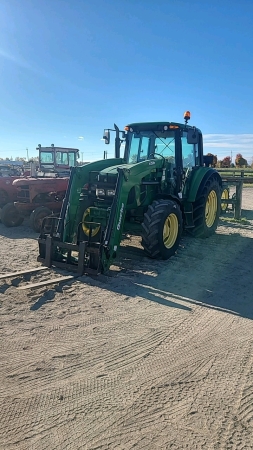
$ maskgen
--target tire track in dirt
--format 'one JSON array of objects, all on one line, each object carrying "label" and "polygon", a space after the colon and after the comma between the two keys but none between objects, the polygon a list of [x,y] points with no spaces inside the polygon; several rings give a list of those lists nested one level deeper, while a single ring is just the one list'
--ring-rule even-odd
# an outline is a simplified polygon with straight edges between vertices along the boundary
[{"label": "tire track in dirt", "polygon": [[[183,338],[182,341],[186,340],[186,341],[191,337],[187,335],[186,330],[188,330],[188,335],[192,335],[194,327],[189,324],[185,323],[186,324],[181,324],[183,328],[176,333],[173,329],[174,339],[177,339],[178,332],[180,335],[181,333]],[[174,352],[176,352],[176,360],[185,361],[180,364],[178,368],[179,373],[183,374],[182,373],[182,365],[184,366],[188,363],[189,359],[189,357],[188,356],[188,361],[184,358],[185,356],[186,355],[178,354],[178,350],[181,346],[184,347],[184,342],[179,342],[177,346],[174,346]],[[143,375],[143,370],[141,374],[141,375],[145,380],[145,386],[142,386],[142,389],[144,389],[149,380],[151,383],[154,378],[154,372],[150,370],[150,366],[149,365],[148,370],[149,371],[150,371],[150,380],[147,379],[147,372],[147,368],[145,369],[146,375],[144,378]],[[152,368],[156,367],[156,371],[158,369],[159,374],[161,377],[161,370],[152,360],[151,365],[154,367]],[[165,364],[171,364],[172,361],[168,357],[168,355],[166,355],[165,362]],[[170,374],[166,366],[165,370],[164,375],[171,378]],[[234,319],[231,315],[229,318],[230,322],[226,324],[230,326]],[[157,348],[155,354],[157,359],[159,359],[159,355],[157,353]],[[206,348],[204,348],[202,353],[206,354]],[[196,335],[196,341],[198,340],[199,332]],[[95,392],[94,395],[101,395],[101,393]],[[200,330],[204,329],[204,324],[202,324],[202,329],[200,326]],[[198,367],[196,369],[197,371],[202,370],[200,369],[202,368]],[[168,350],[168,352],[170,348],[168,345],[168,348],[163,350]],[[102,422],[104,422],[105,417],[103,415],[103,418]],[[198,324],[195,324],[198,326],[195,328],[199,329]],[[99,428],[99,433],[101,432],[101,428]],[[214,329],[214,333],[216,333],[215,327]],[[193,315],[190,315],[193,320]],[[91,425],[94,429],[94,425],[95,424]],[[192,357],[194,360],[194,353]],[[146,361],[150,358],[147,358],[145,362],[146,364]],[[186,379],[189,378],[187,374]],[[208,316],[208,314],[206,311],[206,315]],[[210,320],[209,322],[209,327],[210,325]],[[169,337],[169,339],[174,340]],[[135,376],[138,377],[138,374]],[[165,342],[164,345],[166,347]],[[125,375],[127,375],[126,373],[125,371]],[[208,320],[205,321],[208,322]],[[172,388],[175,389],[175,387]],[[189,352],[189,347],[188,350]],[[110,412],[109,415],[110,417]]]},{"label": "tire track in dirt", "polygon": [[[222,326],[227,329],[226,334],[224,329],[220,330],[222,333],[223,339],[224,355],[226,356],[228,352],[232,350],[234,346],[234,342],[231,342],[231,337],[227,335],[231,332],[231,326],[234,322],[235,327],[238,321],[232,316],[228,316],[222,313],[219,323],[212,326],[210,322],[206,325],[203,321],[202,327],[207,333],[207,325],[211,326],[209,327],[215,337],[216,334]],[[193,351],[192,360],[190,360],[189,355],[183,355],[182,353],[177,355],[178,360],[182,361],[182,367],[178,367],[179,371],[182,375],[182,370],[184,366],[192,367],[192,363],[196,362],[196,352]],[[210,340],[210,336],[207,335],[206,341],[206,345],[203,349],[203,343],[201,343],[202,353],[198,352],[198,357],[207,356],[206,365],[208,365],[209,360],[210,356],[209,356],[207,351],[209,348],[209,354],[213,355],[212,348],[212,344],[216,344]],[[218,347],[214,346],[216,349],[216,356],[222,354],[220,346]],[[166,367],[164,373],[165,377],[171,377],[169,372]],[[183,332],[183,340],[189,340],[186,332]],[[161,372],[160,367],[156,366],[157,372],[160,376]],[[196,375],[201,369],[201,367],[196,366]],[[246,339],[246,335],[241,339],[243,344]],[[235,353],[234,360],[237,360],[238,356],[238,353]],[[171,364],[173,361],[167,359],[167,364]],[[179,342],[179,348],[183,346],[183,342]],[[196,341],[200,337],[198,332],[196,336]],[[162,359],[160,354],[157,359]],[[200,361],[200,366],[203,361],[202,358]],[[193,370],[191,377],[195,375]],[[198,325],[196,322],[196,327],[198,330]],[[226,321],[224,320],[224,316],[226,316]],[[152,366],[154,366],[154,362],[152,361]],[[188,374],[185,379],[189,378]],[[182,384],[182,376],[180,383]],[[177,349],[172,349],[176,352]],[[231,365],[231,358],[229,362]],[[193,342],[192,338],[191,340],[192,344]],[[152,374],[152,371],[148,372]],[[145,381],[149,381],[146,378]],[[228,343],[230,345],[228,348]],[[200,319],[203,320],[203,317]],[[247,333],[247,330],[244,331]],[[223,360],[222,363],[223,366]]]},{"label": "tire track in dirt", "polygon": [[[148,383],[143,383],[141,395],[137,398],[129,408],[125,408],[123,416],[114,424],[110,423],[110,440],[113,448],[117,448],[118,442],[118,434],[120,429],[120,442],[123,443],[132,433],[135,437],[141,429],[144,434],[148,431],[152,439],[160,433],[160,425],[167,422],[170,428],[179,429],[184,428],[192,431],[190,437],[188,434],[188,446],[193,449],[196,436],[200,434],[193,428],[197,417],[202,436],[198,436],[199,448],[206,443],[219,440],[218,432],[222,426],[221,417],[227,417],[231,412],[231,399],[236,395],[237,385],[244,373],[244,358],[241,352],[241,348],[236,348],[233,353],[227,351],[222,359],[215,358],[207,360],[201,378],[199,374],[200,367],[197,367],[196,374],[192,373],[191,381],[178,380],[171,384],[172,378],[169,373],[155,379],[153,374],[154,387],[150,387]],[[101,445],[101,435],[106,436],[106,427],[99,426],[98,432],[94,433],[94,428],[89,442],[90,448]],[[213,388],[213,382],[208,382],[209,377],[215,380],[217,392]],[[175,448],[181,448],[180,440]],[[167,436],[167,445],[170,441]],[[242,369],[238,371],[238,365]],[[150,434],[150,427],[153,429]],[[230,386],[229,391],[226,386]],[[217,405],[214,409],[212,405]],[[166,381],[169,377],[170,382]],[[188,402],[190,397],[192,401]]]},{"label": "tire track in dirt", "polygon": [[[107,431],[100,428],[99,427],[98,434],[98,435],[102,433],[104,437],[104,432]],[[154,399],[152,399],[151,404],[157,406],[157,402],[154,402]],[[143,395],[145,399],[147,393],[145,391]],[[90,443],[90,445],[93,445],[93,439]],[[173,385],[173,389],[175,390],[175,385]],[[183,414],[179,413],[181,414],[177,414],[177,416],[180,415],[180,416]],[[168,375],[166,372],[166,377],[167,379]],[[110,423],[110,431],[111,429],[112,423],[111,425]],[[182,409],[180,405],[179,411],[180,410]],[[103,417],[103,421],[105,419],[104,415]],[[141,423],[141,427],[143,425],[142,421]],[[119,424],[117,424],[117,427],[119,427]],[[136,416],[134,419],[135,422],[136,418]],[[124,429],[125,427],[125,422],[124,424]],[[94,430],[94,425],[93,427],[93,432]],[[108,422],[107,420],[107,424],[108,426]],[[153,376],[155,375],[153,374],[152,374]],[[146,410],[148,409],[146,408],[145,408]],[[160,404],[160,399],[159,402]],[[127,432],[129,431],[128,429]],[[197,369],[199,369],[198,367]],[[145,381],[147,381],[146,379]],[[168,386],[168,383],[167,384]],[[93,437],[94,439],[94,436]],[[94,444],[95,446],[95,443]]]},{"label": "tire track in dirt", "polygon": [[[76,322],[76,317],[72,318],[68,317],[68,323],[63,325],[51,326],[33,326],[36,322],[32,322],[30,328],[25,328],[27,339],[21,342],[18,337],[14,336],[14,339],[8,340],[0,339],[0,350],[3,354],[7,353],[9,359],[9,353],[19,351],[23,349],[23,347],[40,346],[42,342],[47,342],[47,345],[55,344],[56,341],[60,342],[71,341],[71,336],[73,340],[75,340],[83,337],[90,332],[89,328],[96,327],[103,328],[101,327],[106,327],[111,323],[115,325],[117,321],[121,322],[123,317],[127,317],[126,311],[123,311],[119,314],[107,316],[104,313],[99,316],[91,317],[83,321]],[[6,323],[6,328],[10,334],[11,333],[10,324]],[[84,313],[81,310],[77,314]],[[4,328],[4,324],[2,324],[2,331]],[[13,328],[15,334],[15,325]],[[20,323],[20,331],[22,327]]]},{"label": "tire track in dirt", "polygon": [[[6,422],[8,429],[6,436],[2,435],[3,442],[15,444],[16,441],[20,447],[24,440],[28,442],[37,436],[46,435],[56,424],[59,432],[61,431],[61,427],[66,425],[68,422],[73,420],[80,415],[82,420],[86,420],[85,417],[89,410],[98,410],[100,407],[107,408],[118,402],[118,397],[114,399],[108,396],[105,392],[109,389],[113,391],[115,380],[111,379],[98,378],[94,380],[72,383],[66,387],[54,389],[49,395],[45,392],[34,397],[29,397],[25,399],[13,399],[4,409],[2,413],[3,417],[3,423]],[[93,391],[100,392],[99,397],[92,397]],[[36,414],[32,414],[36,405]],[[82,433],[84,432],[82,426]]]},{"label": "tire track in dirt", "polygon": [[18,395],[21,391],[29,392],[38,390],[45,386],[47,390],[51,385],[62,380],[66,380],[75,376],[75,372],[79,372],[79,376],[89,376],[89,372],[101,373],[101,370],[111,371],[116,367],[130,365],[145,357],[159,345],[161,341],[165,336],[164,332],[155,332],[144,335],[138,340],[127,345],[121,346],[117,349],[111,350],[107,341],[103,341],[98,344],[91,338],[88,346],[84,344],[83,351],[80,346],[74,350],[72,341],[68,347],[60,345],[58,349],[52,348],[51,357],[39,362],[27,361],[27,357],[25,353],[23,358],[19,358],[19,363],[15,362],[16,370],[8,373],[7,368],[6,381],[3,391],[0,386],[0,392],[7,394],[9,392]]},{"label": "tire track in dirt", "polygon": [[253,394],[252,381],[251,383],[253,372],[253,359],[252,354],[253,346],[252,341],[248,346],[248,350],[243,359],[241,364],[242,370],[238,381],[237,388],[234,398],[234,411],[229,415],[228,419],[224,425],[219,436],[219,441],[222,447],[225,447],[233,450],[242,449],[249,449],[253,447]]}]

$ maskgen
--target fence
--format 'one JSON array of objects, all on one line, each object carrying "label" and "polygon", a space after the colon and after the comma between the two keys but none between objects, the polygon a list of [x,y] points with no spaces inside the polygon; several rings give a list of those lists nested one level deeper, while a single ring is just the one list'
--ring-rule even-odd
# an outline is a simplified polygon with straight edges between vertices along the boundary
[{"label": "fence", "polygon": [[234,177],[235,178],[243,178],[243,183],[246,184],[253,184],[253,169],[249,169],[229,168],[221,169],[223,168],[217,168],[217,170],[220,174],[222,178]]},{"label": "fence", "polygon": [[243,185],[248,184],[253,184],[253,170],[247,169],[232,169],[218,169],[222,179],[224,188],[231,185],[236,187],[236,191],[235,195],[231,198],[221,203],[233,206],[234,210],[234,215],[235,219],[241,219],[242,195],[243,189]]}]

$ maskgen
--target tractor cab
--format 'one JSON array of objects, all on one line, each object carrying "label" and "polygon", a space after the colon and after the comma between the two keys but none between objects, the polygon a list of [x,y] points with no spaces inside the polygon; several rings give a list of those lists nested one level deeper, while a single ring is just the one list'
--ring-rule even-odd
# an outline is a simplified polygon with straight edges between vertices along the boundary
[{"label": "tractor cab", "polygon": [[[110,144],[110,131],[116,131],[115,146],[115,159],[112,167],[108,166],[96,175],[97,187],[97,193],[107,197],[107,191],[106,186],[109,187],[108,191],[112,196],[113,188],[113,175],[115,185],[119,169],[132,170],[142,172],[145,165],[149,169],[147,174],[142,176],[141,185],[141,190],[146,192],[152,190],[159,194],[163,193],[181,196],[182,192],[187,180],[194,169],[203,166],[203,140],[201,131],[196,127],[187,125],[191,114],[187,111],[184,116],[185,120],[184,124],[166,121],[160,122],[131,123],[124,128],[124,131],[120,131],[118,127],[114,124],[115,129],[104,130],[104,134],[103,138],[106,144]],[[123,158],[120,158],[120,151],[123,143],[125,149]],[[153,185],[152,189],[147,187]],[[122,132],[122,138],[119,137]]]},{"label": "tractor cab", "polygon": [[[104,130],[103,139],[106,145],[110,143],[110,131],[116,131],[115,146],[115,158],[120,157],[120,151],[121,143],[125,145],[124,158],[125,164],[135,164],[150,159],[162,158],[167,160],[174,166],[180,166],[184,168],[199,166],[203,166],[203,144],[202,133],[197,127],[187,125],[190,118],[190,111],[184,113],[185,124],[165,121],[163,122],[156,122],[134,123],[125,126],[124,131],[120,131],[118,127],[114,124],[115,130],[110,129]],[[122,139],[118,136],[122,133]]]},{"label": "tractor cab", "polygon": [[150,159],[164,158],[173,167],[179,166],[183,168],[195,167],[202,164],[202,136],[201,131],[188,126],[176,123],[159,122],[157,123],[132,124],[125,127],[126,132],[126,142],[124,159],[130,164],[137,163]]},{"label": "tractor cab", "polygon": [[70,172],[71,167],[75,167],[77,164],[77,159],[79,156],[79,150],[72,148],[67,148],[55,147],[53,143],[50,147],[43,147],[39,144],[37,148],[39,152],[39,163],[38,176],[67,176]]}]

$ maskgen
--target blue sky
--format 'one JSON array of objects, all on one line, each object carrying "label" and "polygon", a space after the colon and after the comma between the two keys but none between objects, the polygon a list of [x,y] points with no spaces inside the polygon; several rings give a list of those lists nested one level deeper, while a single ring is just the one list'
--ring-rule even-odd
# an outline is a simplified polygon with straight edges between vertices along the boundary
[{"label": "blue sky", "polygon": [[204,135],[205,152],[212,152],[220,157],[241,152],[247,159],[253,157],[253,26],[253,0],[214,0],[210,2],[199,0],[106,0],[42,0],[1,0],[0,23],[0,157],[13,156],[26,156],[26,147],[30,156],[36,156],[36,144],[62,146],[79,148],[85,161],[100,159],[105,149],[109,150],[109,156],[113,154],[113,146],[105,146],[101,140],[104,128],[113,127],[114,122],[122,129],[128,122],[168,120],[181,122],[185,110],[190,110],[192,114],[191,124],[201,128]]}]

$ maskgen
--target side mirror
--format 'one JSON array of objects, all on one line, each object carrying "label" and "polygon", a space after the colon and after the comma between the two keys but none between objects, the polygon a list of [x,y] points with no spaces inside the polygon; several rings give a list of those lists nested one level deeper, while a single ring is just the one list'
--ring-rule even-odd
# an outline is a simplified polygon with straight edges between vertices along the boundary
[{"label": "side mirror", "polygon": [[110,131],[108,130],[104,130],[103,138],[105,142],[105,144],[110,144]]},{"label": "side mirror", "polygon": [[122,130],[122,139],[125,139],[127,135],[124,130],[123,132]]},{"label": "side mirror", "polygon": [[190,144],[197,144],[199,141],[199,134],[197,130],[191,129],[189,131],[188,129],[187,138],[187,143]]}]

